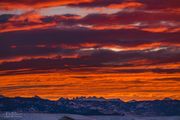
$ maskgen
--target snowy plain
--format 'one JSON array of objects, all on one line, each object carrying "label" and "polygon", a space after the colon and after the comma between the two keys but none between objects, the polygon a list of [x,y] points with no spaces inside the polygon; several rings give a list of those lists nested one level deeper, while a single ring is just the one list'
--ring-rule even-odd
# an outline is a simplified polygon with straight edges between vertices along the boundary
[{"label": "snowy plain", "polygon": [[[34,113],[20,113],[22,114],[17,114],[13,119],[13,116],[5,116],[2,118],[7,118],[5,119],[1,119],[4,120],[60,120],[63,116],[67,116],[73,118],[75,120],[180,120],[180,116],[167,116],[159,117],[161,116],[151,117],[134,116],[129,115],[127,116],[108,116],[110,115],[102,116],[85,116],[81,115],[65,114],[50,114]],[[2,114],[0,115],[2,116]]]}]

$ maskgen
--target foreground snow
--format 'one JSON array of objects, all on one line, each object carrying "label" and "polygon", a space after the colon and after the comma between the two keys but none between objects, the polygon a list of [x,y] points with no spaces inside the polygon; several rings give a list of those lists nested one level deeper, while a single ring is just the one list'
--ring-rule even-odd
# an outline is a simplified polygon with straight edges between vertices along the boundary
[{"label": "foreground snow", "polygon": [[[122,116],[124,117],[120,116],[84,116],[80,115],[64,114],[46,114],[30,113],[27,113],[23,114],[18,114],[14,115],[17,119],[18,120],[61,120],[59,119],[65,116],[67,116],[74,119],[75,120],[180,120],[180,116],[174,116],[168,117],[170,116],[165,117],[167,116],[159,117],[149,117],[133,116]],[[6,118],[8,119],[2,119],[5,120],[16,120],[12,118],[13,117],[9,115],[9,119],[7,115]],[[2,117],[2,114],[1,115]]]}]

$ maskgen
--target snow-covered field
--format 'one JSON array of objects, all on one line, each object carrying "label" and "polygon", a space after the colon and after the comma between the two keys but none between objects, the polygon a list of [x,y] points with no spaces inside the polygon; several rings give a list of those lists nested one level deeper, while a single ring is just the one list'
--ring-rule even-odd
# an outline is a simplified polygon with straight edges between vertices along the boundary
[{"label": "snow-covered field", "polygon": [[[132,116],[122,116],[124,117],[120,116],[84,116],[80,115],[64,114],[46,114],[30,113],[32,114],[28,113],[20,113],[22,114],[16,113],[11,113],[9,114],[0,114],[0,120],[60,120],[60,118],[64,117],[62,116],[67,116],[75,119],[76,120],[180,120],[180,116],[164,117],[148,117]],[[3,116],[5,117],[2,117]]]}]

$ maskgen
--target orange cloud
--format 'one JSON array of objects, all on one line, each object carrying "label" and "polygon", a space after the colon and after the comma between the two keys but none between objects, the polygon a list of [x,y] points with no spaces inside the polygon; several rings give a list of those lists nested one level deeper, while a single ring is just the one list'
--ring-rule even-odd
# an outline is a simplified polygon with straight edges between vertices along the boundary
[{"label": "orange cloud", "polygon": [[[161,99],[165,97],[171,97],[176,99],[180,99],[179,96],[179,83],[170,81],[173,80],[173,76],[178,77],[177,73],[173,75],[163,74],[155,74],[151,73],[135,74],[124,74],[102,73],[96,73],[96,71],[86,72],[74,72],[66,70],[67,71],[59,71],[54,73],[42,74],[15,75],[9,76],[2,76],[0,79],[4,81],[0,86],[2,88],[1,91],[4,95],[11,96],[34,96],[35,94],[45,98],[49,98],[54,100],[60,97],[68,97],[70,98],[80,96],[102,96],[108,98],[119,98],[127,101],[133,99],[140,100]],[[155,78],[170,78],[170,80],[164,80],[162,81]],[[93,84],[96,83],[96,85]]]},{"label": "orange cloud", "polygon": [[19,31],[26,30],[39,29],[43,29],[55,26],[57,24],[55,23],[51,23],[41,24],[27,25],[20,27],[18,27],[10,23],[5,23],[7,24],[2,25],[0,29],[0,33],[6,32]]},{"label": "orange cloud", "polygon": [[144,28],[143,30],[145,31],[158,33],[159,32],[168,32],[170,30],[166,27],[158,27],[156,28]]},{"label": "orange cloud", "polygon": [[19,15],[14,16],[8,20],[11,22],[25,22],[23,21],[29,22],[38,23],[42,23],[42,21],[40,19],[43,17],[39,14],[34,12],[29,12]]},{"label": "orange cloud", "polygon": [[1,8],[0,9],[7,9],[5,10],[14,9],[35,9],[48,7],[59,6],[64,6],[64,5],[76,3],[76,4],[80,3],[84,2],[83,3],[94,1],[92,0],[77,0],[79,1],[75,0],[52,0],[54,1],[50,0],[13,0],[15,1],[7,0],[1,0],[0,3]]},{"label": "orange cloud", "polygon": [[137,8],[145,6],[144,5],[144,4],[137,2],[123,2],[125,3],[117,4],[111,4],[107,7],[114,9],[118,9],[117,8],[119,9],[128,8]]}]

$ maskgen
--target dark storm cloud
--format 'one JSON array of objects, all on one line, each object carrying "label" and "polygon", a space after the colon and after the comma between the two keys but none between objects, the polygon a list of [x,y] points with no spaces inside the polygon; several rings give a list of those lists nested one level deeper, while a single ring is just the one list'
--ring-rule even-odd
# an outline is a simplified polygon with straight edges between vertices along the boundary
[{"label": "dark storm cloud", "polygon": [[180,3],[179,0],[136,0],[136,1],[143,3],[147,9],[154,9],[155,10],[160,9],[164,9],[175,8],[173,9],[179,8]]},{"label": "dark storm cloud", "polygon": [[[58,45],[62,45],[77,46],[82,47],[81,45],[86,43],[90,43],[97,44],[97,48],[106,45],[117,45],[125,47],[133,47],[141,45],[146,44],[157,42],[172,44],[179,44],[179,33],[154,33],[136,30],[135,29],[127,30],[99,30],[77,29],[68,30],[50,29],[46,29],[44,30],[39,30],[21,31],[6,33],[1,33],[0,36],[1,40],[0,41],[0,52],[1,50],[0,58],[13,57],[17,56],[30,55],[39,55],[49,53],[57,53],[63,51],[62,48],[56,47],[58,48],[49,47],[39,48],[35,46],[42,45],[49,46]],[[13,49],[12,46],[13,46],[17,47]]]},{"label": "dark storm cloud", "polygon": [[[139,26],[150,27],[159,26],[163,26],[170,27],[170,25],[175,27],[175,24],[177,24],[176,28],[180,24],[176,23],[180,21],[179,13],[163,12],[155,12],[137,11],[130,12],[126,11],[123,11],[112,14],[90,14],[82,18],[78,19],[76,19],[77,15],[70,15],[72,16],[63,15],[47,16],[42,18],[42,21],[45,22],[53,22],[60,23],[66,25],[75,25],[79,24],[86,25],[92,25],[96,26],[101,25],[101,26],[112,25],[122,25],[131,24],[135,24],[139,23]],[[136,27],[138,27],[137,25]]]},{"label": "dark storm cloud", "polygon": [[13,14],[3,14],[1,15],[0,16],[0,24],[8,22],[8,20],[14,16]]},{"label": "dark storm cloud", "polygon": [[152,23],[156,23],[160,24],[160,22],[165,21],[176,21],[176,22],[180,21],[179,15],[178,13],[174,13],[160,12],[155,13],[140,11],[135,11],[133,12],[120,12],[113,14],[92,14],[88,15],[80,20],[79,19],[79,23],[85,24],[96,25],[100,25],[123,24],[131,24],[139,22],[140,23],[145,23],[149,24],[147,26],[151,27]]},{"label": "dark storm cloud", "polygon": [[62,15],[58,15],[50,16],[45,16],[41,18],[42,22],[47,23],[55,22],[55,23],[67,25],[71,26],[72,25],[81,24],[81,22],[76,18],[80,17],[80,16],[73,14],[66,14]]},{"label": "dark storm cloud", "polygon": [[43,55],[45,56],[51,54],[56,54],[54,53],[59,54],[57,53],[61,54],[59,53],[64,54],[68,54],[73,53],[73,49],[67,49],[57,48],[53,48],[53,46],[51,47],[52,46],[43,47],[45,48],[41,47],[43,48],[36,46],[27,45],[21,46],[16,46],[18,47],[15,46],[17,48],[12,48],[13,46],[12,44],[12,46],[2,47],[0,49],[1,53],[0,58],[4,59],[6,58],[10,58],[24,56],[43,56]]},{"label": "dark storm cloud", "polygon": [[142,8],[154,10],[160,9],[175,8],[179,8],[180,3],[179,0],[93,0],[92,2],[82,3],[77,4],[75,3],[69,4],[69,6],[84,7],[106,7],[113,4],[122,4],[126,2],[126,3],[129,2],[135,2],[143,4],[143,7]]},{"label": "dark storm cloud", "polygon": [[63,26],[71,28],[75,28],[79,25],[84,26],[89,26],[89,25],[93,27],[94,30],[98,26],[102,27],[106,26],[105,27],[109,26],[109,30],[114,28],[109,25],[117,25],[121,26],[123,25],[127,25],[133,28],[133,27],[140,30],[143,30],[143,28],[153,28],[158,27],[162,28],[164,27],[168,30],[166,31],[171,31],[172,29],[173,28],[178,30],[179,23],[180,19],[179,14],[178,12],[168,12],[164,11],[158,12],[154,12],[140,11],[136,10],[134,11],[122,11],[112,14],[90,14],[86,16],[81,18],[80,16],[71,14],[60,15],[48,16],[42,16],[39,14],[31,12],[27,12],[27,13],[21,15],[17,15],[13,17],[13,20],[9,21],[8,20],[7,15],[2,15],[2,19],[3,23],[5,23],[0,26],[0,32],[5,32],[22,30],[26,30],[41,28],[46,28],[48,24],[49,26],[47,27],[56,27],[63,28]]},{"label": "dark storm cloud", "polygon": [[[125,67],[129,66],[129,62],[131,67],[135,66],[139,66],[139,64],[138,63],[134,63],[134,61],[139,60],[145,60],[150,61],[142,65],[146,66],[159,64],[166,63],[171,63],[180,62],[180,51],[178,48],[176,52],[172,52],[175,50],[169,49],[164,49],[166,50],[154,51],[150,52],[144,51],[128,51],[116,52],[104,50],[99,50],[95,51],[90,55],[81,56],[78,58],[51,58],[47,59],[43,58],[39,59],[31,59],[14,62],[10,62],[2,63],[0,66],[0,71],[9,70],[27,69],[34,70],[57,70],[66,69],[81,68],[82,66],[86,68],[97,67],[101,67],[122,66],[124,63],[124,67]],[[166,74],[175,73],[179,73],[180,69],[175,68],[173,69],[164,69],[158,68],[152,69],[148,69],[142,68],[144,69],[134,69],[116,70],[112,70],[109,72],[116,73],[141,73],[145,72],[164,73],[168,73]]]},{"label": "dark storm cloud", "polygon": [[94,0],[91,2],[83,3],[75,4],[77,3],[71,4],[68,5],[70,6],[83,7],[101,7],[108,6],[112,4],[120,4],[124,2],[126,0]]}]

